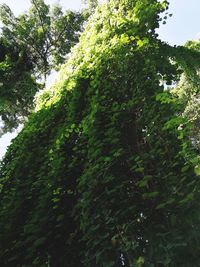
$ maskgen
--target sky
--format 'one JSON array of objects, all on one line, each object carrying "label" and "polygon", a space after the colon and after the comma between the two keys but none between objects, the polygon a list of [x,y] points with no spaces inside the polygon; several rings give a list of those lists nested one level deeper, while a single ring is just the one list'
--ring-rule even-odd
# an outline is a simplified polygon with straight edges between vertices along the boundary
[{"label": "sky", "polygon": [[[0,3],[6,3],[11,9],[15,14],[16,15],[20,14],[20,13],[25,11],[26,9],[27,11],[30,6],[30,1],[28,0],[0,0]],[[45,0],[45,3],[51,5],[55,3],[60,3],[61,6],[66,9],[79,10],[80,10],[82,6],[81,2],[83,2],[80,0]]]},{"label": "sky", "polygon": [[[184,44],[188,40],[192,40],[200,38],[200,18],[199,14],[200,6],[200,0],[169,0],[170,6],[168,12],[174,15],[168,19],[167,24],[161,25],[158,31],[159,35],[162,40],[167,42],[172,45],[180,45]],[[11,10],[17,15],[26,10],[30,7],[30,0],[0,0],[0,4],[5,3],[10,6]],[[82,7],[81,0],[62,0],[58,1],[54,0],[47,0],[45,1],[48,5],[57,2],[65,9],[80,10]],[[7,134],[3,136],[0,140],[0,159],[4,154],[7,147],[11,141],[11,139],[15,137],[18,131],[12,134]]]},{"label": "sky", "polygon": [[161,26],[158,32],[159,32],[160,38],[165,41],[172,45],[180,45],[184,44],[188,40],[199,39],[200,37],[200,18],[199,14],[200,8],[200,0],[169,0],[170,4],[169,13],[172,13],[172,17],[168,19],[167,24]]}]

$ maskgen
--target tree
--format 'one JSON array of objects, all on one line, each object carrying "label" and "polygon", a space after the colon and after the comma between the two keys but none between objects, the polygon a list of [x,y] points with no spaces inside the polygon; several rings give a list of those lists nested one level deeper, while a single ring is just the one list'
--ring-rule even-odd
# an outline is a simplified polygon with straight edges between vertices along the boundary
[{"label": "tree", "polygon": [[183,47],[171,47],[159,40],[155,30],[159,25],[162,15],[168,9],[168,3],[154,0],[113,0],[99,8],[91,18],[78,44],[74,49],[67,63],[61,68],[60,79],[52,89],[44,91],[37,99],[37,111],[31,115],[23,130],[14,141],[1,164],[0,221],[0,266],[45,266],[48,262],[49,266],[92,267],[98,266],[103,267],[114,266],[118,252],[111,244],[116,239],[120,249],[127,253],[133,266],[193,267],[199,265],[199,202],[199,160],[188,136],[191,130],[189,121],[182,116],[183,104],[163,85],[178,82],[181,72],[193,76],[195,69],[189,74],[187,66],[193,62],[198,66],[199,53]]},{"label": "tree", "polygon": [[6,43],[13,47],[17,45],[20,49],[26,51],[33,66],[36,75],[40,76],[42,75],[46,76],[52,68],[58,67],[59,64],[64,62],[66,56],[70,51],[71,47],[78,42],[79,33],[82,29],[83,17],[81,13],[69,11],[63,12],[61,6],[57,5],[52,6],[52,8],[42,0],[31,0],[32,5],[28,13],[21,14],[19,17],[15,17],[10,8],[6,5],[1,5],[1,20],[4,26],[2,28],[2,35]]},{"label": "tree", "polygon": [[94,12],[95,8],[99,5],[99,1],[97,0],[83,0],[83,1],[87,6],[87,8],[90,13]]},{"label": "tree", "polygon": [[37,83],[42,78],[45,87],[46,78],[50,73],[52,69],[59,69],[59,65],[64,62],[72,47],[78,40],[80,32],[83,27],[84,15],[77,12],[67,11],[64,13],[59,5],[55,5],[51,8],[42,0],[31,0],[32,5],[29,11],[16,17],[6,4],[0,6],[0,19],[3,24],[0,45],[1,53],[0,60],[1,82],[3,84],[1,99],[1,103],[0,112],[1,118],[4,123],[3,133],[17,127],[18,125],[30,111],[33,107],[33,99],[37,91],[42,88],[42,84]]},{"label": "tree", "polygon": [[0,62],[0,75],[1,79],[0,92],[0,111],[1,121],[3,122],[3,126],[1,127],[0,136],[6,132],[10,131],[13,129],[17,128],[19,124],[23,123],[25,118],[28,116],[33,108],[33,100],[36,93],[41,87],[41,86],[30,73],[30,63],[25,52],[19,50],[17,46],[10,48],[5,45],[2,38],[0,41],[1,50],[2,52]]},{"label": "tree", "polygon": [[[173,94],[180,99],[181,102],[183,106],[183,116],[187,117],[187,119],[191,122],[192,126],[192,128],[190,134],[190,138],[193,145],[198,152],[200,149],[200,135],[199,128],[200,116],[199,118],[200,110],[200,106],[199,97],[200,99],[199,90],[200,83],[199,72],[199,68],[198,63],[194,62],[199,59],[194,57],[193,56],[192,62],[189,66],[185,66],[187,67],[187,72],[181,75],[181,78],[173,90]],[[188,41],[185,45],[186,48],[188,48],[195,53],[196,50],[197,54],[200,50],[199,51],[200,44],[199,40],[197,41]]]}]

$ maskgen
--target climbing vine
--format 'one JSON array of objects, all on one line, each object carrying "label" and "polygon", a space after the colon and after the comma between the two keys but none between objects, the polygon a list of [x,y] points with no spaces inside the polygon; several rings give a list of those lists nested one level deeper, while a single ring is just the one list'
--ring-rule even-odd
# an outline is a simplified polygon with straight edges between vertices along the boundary
[{"label": "climbing vine", "polygon": [[[1,164],[0,218],[0,266],[23,266],[28,267],[37,266],[104,267],[115,266],[118,249],[126,252],[132,265],[149,267],[166,266],[198,266],[199,262],[199,166],[199,160],[188,136],[192,125],[182,114],[184,103],[165,86],[178,81],[181,73],[186,73],[188,77],[194,75],[196,68],[187,70],[193,59],[199,57],[199,53],[186,48],[177,48],[171,47],[159,40],[155,31],[168,7],[167,1],[146,0],[112,1],[99,7],[91,18],[78,44],[72,51],[70,59],[61,69],[57,83],[50,89],[45,91],[38,96],[36,112],[32,114],[24,128],[10,147]],[[111,244],[118,243],[118,248]]]}]

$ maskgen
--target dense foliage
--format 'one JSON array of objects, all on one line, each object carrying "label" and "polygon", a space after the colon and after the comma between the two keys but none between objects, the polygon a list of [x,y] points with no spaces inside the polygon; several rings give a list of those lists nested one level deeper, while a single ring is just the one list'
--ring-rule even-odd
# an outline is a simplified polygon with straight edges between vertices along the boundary
[{"label": "dense foliage", "polygon": [[[183,116],[187,117],[188,120],[192,123],[191,125],[190,138],[192,142],[192,143],[197,150],[200,151],[200,134],[199,130],[200,114],[200,95],[199,91],[200,87],[199,72],[199,68],[198,64],[199,63],[195,64],[194,56],[192,60],[192,65],[188,66],[187,71],[187,73],[182,74],[180,80],[177,85],[172,91],[172,93],[180,99],[183,105]],[[191,53],[191,51],[196,52],[194,51],[199,52],[200,50],[200,44],[199,40],[197,41],[188,41],[185,46],[189,48]],[[198,61],[198,56],[197,59]]]},{"label": "dense foliage", "polygon": [[42,88],[42,82],[45,86],[46,78],[50,73],[52,69],[59,69],[60,64],[66,60],[67,55],[70,51],[71,47],[77,43],[80,32],[83,28],[83,23],[87,16],[83,13],[73,12],[69,10],[64,12],[58,4],[51,7],[42,0],[31,0],[31,7],[28,12],[23,13],[16,17],[9,7],[6,4],[0,5],[0,20],[2,24],[0,36],[0,80],[1,84],[0,91],[0,116],[4,126],[0,131],[4,133],[17,127],[30,112],[33,108],[33,100],[37,91]]},{"label": "dense foliage", "polygon": [[[181,73],[192,78],[197,68],[199,55],[197,51],[182,47],[172,48],[158,39],[155,30],[166,16],[161,17],[168,7],[167,1],[148,0],[113,0],[97,9],[81,37],[80,42],[73,50],[70,59],[61,69],[59,79],[51,89],[43,92],[38,98],[37,111],[29,117],[29,121],[10,147],[1,165],[0,222],[0,265],[15,267],[19,266],[86,267],[105,267],[114,266],[118,248],[112,247],[111,241],[116,240],[121,249],[127,252],[133,266],[157,267],[161,266],[176,267],[190,267],[198,266],[200,237],[198,232],[200,222],[199,211],[199,160],[188,136],[191,128],[190,122],[182,115],[184,106],[180,98],[166,89],[166,84],[171,84],[178,81]],[[189,69],[192,61],[195,67]]]},{"label": "dense foliage", "polygon": [[[1,55],[0,62],[0,117],[3,124],[0,131],[0,136],[6,132],[11,130],[17,128],[19,124],[23,122],[25,117],[28,115],[33,108],[33,99],[37,91],[41,88],[40,84],[36,82],[35,78],[31,75],[30,70],[29,63],[26,59],[25,53],[21,53],[17,47],[9,48],[4,45],[0,43],[0,55]],[[5,53],[1,53],[2,51]]]}]

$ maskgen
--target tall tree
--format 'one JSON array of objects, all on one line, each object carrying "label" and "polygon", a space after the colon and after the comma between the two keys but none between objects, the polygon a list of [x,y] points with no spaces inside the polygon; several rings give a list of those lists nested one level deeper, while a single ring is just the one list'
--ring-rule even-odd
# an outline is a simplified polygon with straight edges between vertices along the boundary
[{"label": "tall tree", "polygon": [[31,0],[32,5],[29,11],[16,17],[14,15],[7,5],[1,5],[1,12],[0,17],[3,24],[2,31],[2,36],[7,44],[13,47],[17,45],[21,50],[25,50],[27,53],[30,61],[33,65],[35,73],[39,76],[43,75],[46,76],[52,68],[58,67],[58,65],[64,62],[66,56],[70,51],[71,47],[78,41],[79,34],[82,29],[83,17],[81,13],[69,11],[63,12],[61,6],[57,5],[50,6],[45,4],[44,0]]},{"label": "tall tree", "polygon": [[[37,99],[37,112],[33,113],[25,127],[10,147],[1,165],[0,220],[0,266],[37,266],[104,267],[115,266],[124,255],[128,255],[131,265],[139,267],[143,266],[190,267],[198,266],[200,238],[199,232],[200,188],[198,172],[199,168],[199,160],[188,137],[190,130],[190,123],[182,115],[182,104],[163,84],[172,84],[179,79],[180,73],[186,73],[192,59],[198,67],[200,54],[181,47],[171,47],[158,39],[156,29],[159,25],[162,15],[168,8],[168,1],[144,0],[111,0],[108,4],[100,7],[93,16],[67,62],[60,71],[60,80],[52,89],[44,91]],[[111,243],[118,244],[113,248]]]},{"label": "tall tree", "polygon": [[[192,125],[192,129],[190,133],[190,138],[193,145],[197,150],[199,153],[200,149],[200,130],[199,126],[200,118],[200,95],[199,91],[200,87],[200,78],[199,73],[200,75],[198,63],[195,63],[198,58],[193,56],[192,62],[188,65],[186,66],[187,70],[184,74],[181,75],[181,78],[173,90],[173,94],[179,98],[183,106],[183,116],[187,117],[189,121],[190,121]],[[193,53],[197,52],[197,54],[200,50],[200,42],[199,40],[197,41],[188,41],[185,45],[185,47],[191,49],[189,50],[194,52]]]},{"label": "tall tree", "polygon": [[59,69],[60,64],[64,62],[73,45],[77,43],[80,32],[83,27],[83,22],[85,18],[83,14],[77,12],[67,11],[63,12],[59,5],[55,5],[51,7],[42,0],[31,0],[32,5],[29,11],[16,17],[6,4],[0,5],[0,19],[3,25],[1,29],[0,54],[0,68],[1,74],[0,79],[3,89],[1,85],[1,98],[0,115],[4,125],[3,132],[16,128],[18,124],[23,118],[33,107],[33,99],[37,91],[41,88],[42,84],[36,84],[36,81],[42,81],[45,86],[46,78],[50,73],[52,69]]},{"label": "tall tree", "polygon": [[18,125],[24,122],[24,120],[30,113],[33,108],[33,100],[36,93],[42,86],[38,83],[37,84],[35,77],[31,74],[30,70],[32,66],[25,51],[21,51],[18,46],[7,47],[4,42],[3,37],[0,41],[1,58],[0,59],[0,115],[2,124],[0,132],[0,136],[9,131],[18,127]]}]

